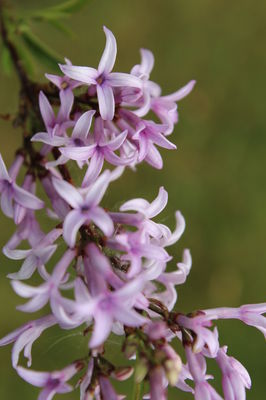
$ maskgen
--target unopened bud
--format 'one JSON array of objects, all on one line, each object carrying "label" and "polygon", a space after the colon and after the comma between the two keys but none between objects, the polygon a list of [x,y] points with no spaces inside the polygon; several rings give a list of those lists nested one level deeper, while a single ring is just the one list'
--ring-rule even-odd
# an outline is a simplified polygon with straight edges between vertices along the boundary
[{"label": "unopened bud", "polygon": [[146,376],[149,370],[148,363],[146,359],[145,358],[141,358],[138,362],[135,368],[135,380],[137,383],[141,383]]},{"label": "unopened bud", "polygon": [[171,386],[175,386],[178,381],[182,366],[182,362],[179,356],[176,356],[178,357],[174,360],[168,359],[164,364],[164,365],[166,376]]},{"label": "unopened bud", "polygon": [[128,379],[132,375],[134,371],[133,367],[127,366],[129,367],[120,367],[115,369],[111,375],[114,378],[120,381],[123,381]]}]

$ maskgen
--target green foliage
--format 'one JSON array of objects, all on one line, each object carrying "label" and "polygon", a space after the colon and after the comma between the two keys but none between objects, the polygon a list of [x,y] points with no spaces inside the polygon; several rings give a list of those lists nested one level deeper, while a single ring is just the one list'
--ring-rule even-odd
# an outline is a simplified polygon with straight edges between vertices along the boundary
[{"label": "green foliage", "polygon": [[45,65],[52,70],[57,69],[57,64],[63,60],[51,49],[44,43],[29,29],[25,25],[25,28],[21,32],[21,36],[26,46],[30,52],[36,59],[39,62]]},{"label": "green foliage", "polygon": [[[62,62],[62,58],[51,48],[38,37],[32,30],[31,23],[35,21],[46,23],[52,26],[65,35],[73,38],[74,34],[62,20],[69,18],[73,13],[79,11],[82,7],[88,3],[88,0],[68,0],[59,4],[42,9],[23,13],[19,13],[19,17],[9,14],[9,10],[5,9],[3,15],[8,31],[9,36],[12,35],[12,41],[14,44],[20,57],[24,68],[30,77],[34,75],[34,64],[31,59],[35,59],[39,63],[43,65],[50,70],[57,70],[57,64]],[[10,75],[12,70],[12,61],[8,50],[3,45],[1,55],[2,68],[6,74]]]},{"label": "green foliage", "polygon": [[2,45],[1,54],[1,62],[4,73],[9,76],[11,73],[13,67],[12,62],[9,51],[8,50],[6,47],[7,46]]}]

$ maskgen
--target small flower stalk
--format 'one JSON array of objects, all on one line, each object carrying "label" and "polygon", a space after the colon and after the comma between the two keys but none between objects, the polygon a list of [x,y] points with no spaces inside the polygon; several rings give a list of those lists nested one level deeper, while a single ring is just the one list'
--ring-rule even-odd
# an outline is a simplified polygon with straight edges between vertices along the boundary
[{"label": "small flower stalk", "polygon": [[[169,271],[168,264],[171,259],[171,246],[177,243],[185,228],[185,221],[180,211],[175,212],[176,226],[173,232],[165,225],[153,219],[167,206],[168,194],[162,185],[152,201],[141,198],[129,199],[117,210],[103,208],[102,200],[106,192],[112,189],[112,182],[123,177],[124,169],[137,170],[140,163],[144,162],[157,169],[164,167],[160,149],[176,150],[176,145],[169,139],[178,120],[177,103],[191,92],[195,84],[194,79],[172,94],[162,95],[160,86],[149,79],[155,62],[151,51],[142,48],[140,63],[134,66],[130,73],[114,72],[117,49],[116,39],[112,32],[104,26],[106,44],[98,67],[78,66],[68,60],[60,66],[62,76],[45,74],[50,83],[44,84],[39,94],[39,130],[29,132],[23,147],[17,152],[13,163],[8,170],[0,154],[0,181],[1,207],[5,216],[14,220],[14,233],[3,249],[4,256],[17,261],[17,271],[7,271],[14,292],[27,301],[17,307],[29,316],[29,321],[0,340],[0,346],[12,344],[12,364],[20,377],[30,384],[40,388],[39,400],[52,399],[56,394],[79,390],[81,400],[98,399],[109,400],[127,398],[127,393],[116,393],[112,380],[120,381],[130,379],[132,385],[146,383],[142,399],[167,400],[168,386],[190,393],[197,400],[245,400],[245,390],[252,386],[249,374],[239,361],[229,355],[213,324],[218,319],[237,319],[266,333],[266,303],[230,308],[200,310],[184,315],[178,306],[176,287],[186,282],[192,266],[191,252],[185,248],[182,260],[175,261],[176,269]],[[57,325],[63,330],[80,329],[88,340],[88,350],[83,359],[74,361],[58,370],[47,372],[32,370],[31,348],[43,332]],[[125,363],[123,367],[111,364],[104,349],[111,333],[119,336]],[[207,369],[208,359],[214,359],[221,370],[223,393],[219,394],[211,383]],[[45,214],[53,228],[48,232],[44,232],[38,216]],[[49,305],[49,313],[38,319],[31,315]],[[41,279],[39,286],[30,282],[31,277],[38,275]],[[78,183],[73,179],[70,172],[75,167],[78,171]],[[53,258],[60,248],[61,254],[56,264]],[[183,357],[178,354],[178,346],[184,346]],[[28,362],[24,367],[22,351]],[[26,248],[21,247],[22,240],[27,242]],[[25,177],[18,185],[18,176]]]}]

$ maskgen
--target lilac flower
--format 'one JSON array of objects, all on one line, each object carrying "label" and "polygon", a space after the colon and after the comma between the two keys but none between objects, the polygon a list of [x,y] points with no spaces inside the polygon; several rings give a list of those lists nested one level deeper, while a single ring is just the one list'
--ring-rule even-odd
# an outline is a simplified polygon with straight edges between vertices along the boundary
[{"label": "lilac flower", "polygon": [[93,316],[94,322],[94,328],[90,342],[90,347],[97,347],[103,343],[109,335],[114,321],[117,320],[126,325],[134,327],[139,326],[146,322],[147,320],[133,309],[136,297],[141,291],[144,284],[143,280],[139,277],[127,283],[121,288],[115,291],[109,291],[104,284],[100,284],[99,291],[94,297],[90,297],[89,292],[83,300],[78,302],[76,308],[76,312],[78,317],[85,322]]},{"label": "lilac flower", "polygon": [[[82,85],[82,83],[74,80],[70,78],[67,76],[59,76],[45,73],[45,77],[49,80],[56,86],[57,86],[60,91],[65,91],[69,89],[73,90],[74,89]],[[66,58],[65,57],[66,65],[72,65],[71,61]]]},{"label": "lilac flower", "polygon": [[49,372],[40,372],[26,369],[22,367],[17,367],[17,371],[20,377],[32,385],[43,388],[39,395],[38,400],[51,400],[56,393],[67,393],[72,391],[73,387],[66,383],[69,380],[79,371],[79,364],[73,363],[63,369],[59,371]]},{"label": "lilac flower", "polygon": [[75,80],[88,85],[96,85],[97,94],[101,117],[105,120],[112,120],[114,115],[115,105],[113,89],[117,87],[130,87],[141,88],[141,81],[133,75],[122,73],[117,73],[111,72],[115,62],[117,50],[116,39],[110,30],[105,27],[103,27],[106,37],[106,45],[97,70],[90,67],[86,67],[66,65],[59,65],[64,74]]},{"label": "lilac flower", "polygon": [[201,352],[205,345],[207,345],[210,353],[212,357],[215,357],[219,348],[219,344],[217,336],[215,331],[208,329],[211,325],[211,321],[204,313],[200,313],[194,317],[190,317],[183,315],[178,315],[177,322],[181,327],[192,330],[196,335],[196,340],[193,346],[193,351],[197,353]]},{"label": "lilac flower", "polygon": [[140,117],[144,116],[150,111],[151,101],[151,97],[159,97],[161,93],[161,89],[159,85],[149,80],[150,74],[153,68],[154,64],[154,57],[151,51],[146,49],[141,49],[141,62],[139,65],[135,65],[131,70],[131,74],[135,75],[142,80],[142,97],[138,98],[136,104],[140,107],[134,111],[134,114]]},{"label": "lilac flower", "polygon": [[238,308],[223,307],[214,309],[204,310],[204,312],[209,320],[218,319],[238,319],[244,322],[245,324],[256,327],[258,329],[262,332],[266,339],[266,318],[260,314],[266,314],[266,303],[261,303],[259,304],[252,304],[244,305]]},{"label": "lilac flower", "polygon": [[171,258],[165,250],[159,246],[151,243],[150,242],[145,231],[143,229],[142,231],[132,232],[125,233],[116,235],[114,239],[109,239],[108,242],[109,246],[116,250],[121,251],[126,253],[121,256],[121,260],[128,260],[131,262],[130,269],[128,273],[128,277],[133,277],[141,271],[142,258],[144,257],[150,260],[156,260],[164,262],[168,262]]},{"label": "lilac flower", "polygon": [[28,209],[32,209],[34,210],[43,208],[44,203],[31,193],[21,188],[15,183],[15,179],[18,172],[17,164],[21,165],[23,161],[23,157],[18,156],[14,165],[9,174],[7,170],[1,155],[0,153],[0,181],[1,203],[1,207],[4,214],[8,217],[13,218],[15,205],[17,204]]},{"label": "lilac flower", "polygon": [[222,379],[222,383],[224,395],[226,400],[246,400],[245,388],[250,389],[251,385],[251,380],[249,375],[247,371],[241,363],[234,358],[227,356],[227,345],[218,350],[216,360],[221,370],[223,375]]},{"label": "lilac flower", "polygon": [[24,355],[28,360],[27,364],[30,368],[32,361],[31,352],[32,346],[36,339],[38,339],[44,330],[56,324],[56,320],[54,316],[50,315],[33,321],[28,322],[19,328],[9,334],[0,340],[0,346],[2,346],[15,342],[12,351],[12,364],[15,369],[18,364],[20,352],[24,349]]},{"label": "lilac flower", "polygon": [[60,151],[65,158],[75,160],[80,163],[86,161],[90,158],[90,162],[89,167],[83,181],[83,186],[86,186],[91,183],[97,178],[101,171],[105,160],[114,165],[125,165],[129,164],[133,161],[134,157],[128,158],[120,158],[113,152],[121,147],[127,136],[127,132],[125,131],[121,133],[117,136],[112,138],[108,138],[108,132],[110,134],[107,129],[104,128],[104,122],[100,117],[95,120],[94,125],[94,132],[93,137],[87,138],[88,130],[85,132],[83,127],[77,127],[80,120],[87,114],[83,114],[78,121],[74,129],[71,140],[66,147],[60,147]]},{"label": "lilac flower", "polygon": [[64,219],[69,212],[70,211],[70,207],[68,203],[60,196],[59,195],[54,187],[53,182],[53,178],[54,178],[51,174],[47,174],[46,176],[41,179],[42,184],[46,194],[51,202],[53,208],[53,212],[58,218],[63,219]]},{"label": "lilac flower", "polygon": [[152,166],[157,169],[161,169],[163,165],[163,161],[161,156],[155,145],[168,149],[176,149],[176,146],[168,140],[166,139],[164,134],[168,127],[168,125],[157,124],[151,121],[142,120],[135,115],[130,111],[123,109],[119,110],[119,116],[124,120],[119,122],[120,128],[124,129],[128,129],[129,136],[131,141],[137,146],[139,154],[138,157],[138,162],[140,163],[144,160]]},{"label": "lilac flower", "polygon": [[188,95],[192,90],[196,82],[197,81],[193,80],[186,85],[174,93],[166,96],[152,98],[151,103],[151,110],[155,113],[162,123],[167,125],[168,127],[164,134],[167,135],[171,134],[173,132],[174,126],[178,121],[178,117],[177,108],[176,102],[182,99]]},{"label": "lilac flower", "polygon": [[138,198],[130,200],[125,203],[120,207],[120,211],[136,211],[140,213],[143,217],[139,225],[143,230],[153,237],[157,237],[157,238],[162,236],[163,232],[160,225],[150,220],[159,214],[165,207],[167,203],[168,199],[168,195],[164,188],[160,187],[158,195],[153,202],[149,203],[146,199]]},{"label": "lilac flower", "polygon": [[195,387],[194,391],[195,395],[195,400],[222,400],[221,396],[214,389],[207,381],[210,377],[206,375],[206,362],[204,357],[200,353],[194,354],[190,346],[186,346],[185,348],[188,364],[189,370],[192,376],[195,383]]},{"label": "lilac flower", "polygon": [[53,273],[49,276],[47,273],[46,281],[38,287],[34,287],[26,284],[19,281],[13,280],[11,284],[15,292],[20,296],[24,298],[31,298],[28,302],[22,305],[17,307],[19,310],[30,313],[38,310],[45,306],[49,300],[53,312],[56,317],[60,319],[64,313],[61,299],[59,295],[59,288],[64,282],[65,284],[66,272],[69,265],[72,261],[75,256],[75,251],[70,249],[66,251],[61,259],[54,268]]},{"label": "lilac flower", "polygon": [[65,181],[57,179],[53,179],[54,186],[59,195],[68,203],[72,206],[73,210],[68,213],[64,221],[63,228],[63,235],[66,242],[70,247],[74,248],[77,233],[80,227],[84,224],[92,221],[103,231],[105,235],[110,236],[113,232],[113,222],[109,215],[101,208],[98,205],[102,198],[106,190],[110,180],[110,171],[105,171],[96,181],[87,188],[81,191],[78,190],[73,186]]},{"label": "lilac flower", "polygon": [[26,279],[30,278],[36,269],[37,267],[40,271],[49,260],[54,253],[58,245],[51,244],[62,234],[62,229],[55,229],[50,232],[35,245],[32,249],[28,250],[18,250],[10,249],[7,245],[3,249],[3,253],[9,258],[14,260],[25,259],[19,272],[10,274],[7,276],[12,279]]},{"label": "lilac flower", "polygon": [[165,286],[165,291],[160,291],[159,293],[153,294],[153,296],[164,303],[169,310],[172,310],[177,300],[177,292],[174,285],[179,285],[184,283],[190,271],[192,264],[192,260],[190,252],[188,249],[184,249],[182,262],[177,263],[178,270],[171,272],[164,272],[159,275],[156,280],[161,283]]},{"label": "lilac flower", "polygon": [[74,124],[74,121],[71,121],[69,117],[73,105],[74,95],[70,89],[65,91],[60,91],[60,100],[61,104],[57,116],[55,116],[54,111],[52,107],[44,93],[40,91],[39,100],[39,104],[42,117],[46,128],[46,132],[41,132],[37,133],[33,136],[31,140],[45,143],[53,146],[57,144],[61,145],[62,141],[61,136],[65,134],[66,129],[70,127]]},{"label": "lilac flower", "polygon": [[[76,159],[80,168],[81,168],[87,159],[91,156],[91,152],[87,155],[84,156],[84,150],[87,150],[87,147],[90,147],[93,143],[91,135],[89,135],[89,131],[92,123],[92,119],[95,113],[93,109],[82,114],[78,119],[75,124],[71,137],[66,136],[62,138],[58,141],[58,138],[56,138],[56,144],[53,145],[66,146],[60,148],[62,155],[56,160],[51,162],[45,163],[47,168],[53,167],[64,164],[70,159]],[[74,155],[74,158],[71,156]],[[64,153],[68,153],[68,155]]]},{"label": "lilac flower", "polygon": [[150,397],[149,395],[150,400],[167,400],[166,393],[164,382],[164,371],[162,367],[158,366],[150,370],[149,374],[150,386]]}]

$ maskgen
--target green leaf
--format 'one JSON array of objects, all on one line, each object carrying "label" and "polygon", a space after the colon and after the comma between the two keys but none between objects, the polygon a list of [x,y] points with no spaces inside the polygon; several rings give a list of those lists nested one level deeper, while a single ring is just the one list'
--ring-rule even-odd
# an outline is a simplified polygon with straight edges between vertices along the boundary
[{"label": "green leaf", "polygon": [[33,64],[32,60],[29,55],[28,51],[23,47],[25,46],[17,46],[17,49],[20,59],[25,70],[30,77],[33,77],[35,73],[34,65]]},{"label": "green leaf", "polygon": [[67,0],[67,1],[52,7],[50,7],[50,10],[59,11],[71,14],[79,10],[87,3],[88,3],[88,0]]},{"label": "green leaf", "polygon": [[83,7],[88,1],[89,0],[68,0],[60,4],[30,13],[29,18],[37,20],[48,21],[62,19],[69,17],[71,14],[77,11]]},{"label": "green leaf", "polygon": [[73,38],[75,36],[74,32],[71,31],[66,25],[59,21],[54,19],[50,20],[47,20],[47,24],[48,23],[61,32],[71,38]]},{"label": "green leaf", "polygon": [[5,74],[9,76],[11,73],[13,66],[11,57],[8,49],[3,44],[1,54],[1,61],[3,70]]},{"label": "green leaf", "polygon": [[35,35],[28,29],[23,29],[21,32],[21,36],[26,46],[29,50],[32,55],[40,62],[50,68],[54,70],[58,68],[57,67],[58,63],[62,62],[62,58],[56,55],[52,49],[51,49],[45,44]]}]

